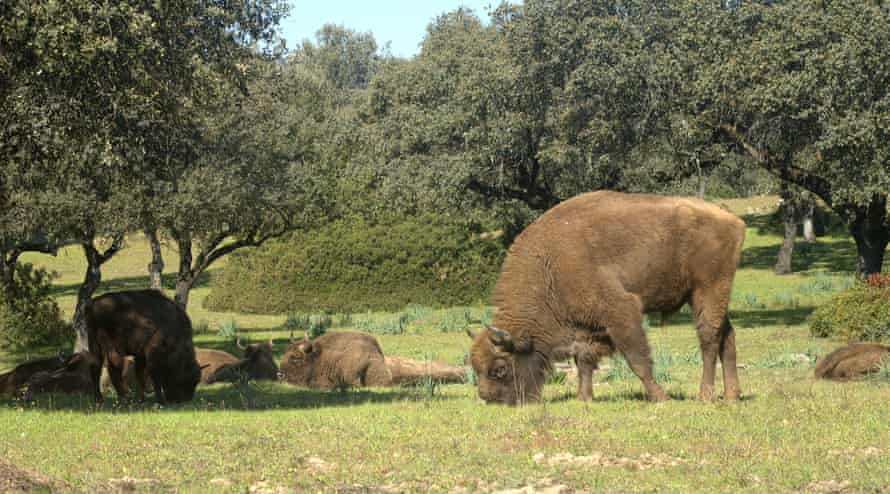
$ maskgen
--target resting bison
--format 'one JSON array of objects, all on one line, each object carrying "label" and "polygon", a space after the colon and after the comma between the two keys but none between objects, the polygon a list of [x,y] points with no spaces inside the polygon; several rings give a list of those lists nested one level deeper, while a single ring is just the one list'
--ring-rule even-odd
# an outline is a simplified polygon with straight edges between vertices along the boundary
[{"label": "resting bison", "polygon": [[448,364],[444,362],[431,360],[418,360],[395,356],[385,356],[385,362],[391,373],[393,385],[412,385],[424,382],[427,378],[437,382],[448,383],[460,383],[465,381],[467,374],[466,368]]},{"label": "resting bison", "polygon": [[28,400],[35,394],[52,392],[59,393],[81,393],[88,394],[93,392],[96,385],[94,381],[97,369],[101,369],[101,362],[92,354],[87,351],[74,354],[66,360],[64,366],[53,371],[40,371],[31,376],[25,383],[23,387],[24,391],[23,398]]},{"label": "resting bison", "polygon": [[272,340],[265,342],[242,346],[239,339],[237,346],[244,351],[244,358],[233,363],[225,364],[208,376],[206,383],[211,384],[217,382],[235,382],[243,379],[256,380],[277,380],[279,371],[274,359]]},{"label": "resting bison", "polygon": [[850,345],[837,349],[819,361],[816,366],[815,373],[816,378],[844,381],[855,379],[877,371],[884,365],[890,365],[890,346],[874,343],[855,343]]},{"label": "resting bison", "polygon": [[642,324],[643,312],[671,313],[687,303],[691,304],[703,357],[703,372],[699,394],[702,399],[712,398],[717,355],[722,360],[725,397],[733,400],[739,397],[734,330],[727,316],[727,307],[744,237],[744,223],[734,215],[702,200],[600,191],[581,195],[559,204],[542,215],[518,236],[506,256],[492,299],[497,309],[492,325],[479,333],[473,341],[470,360],[479,378],[479,396],[486,401],[510,403],[539,400],[555,349],[572,345],[576,330],[591,332],[598,339],[611,342],[642,381],[651,400],[664,400],[668,397],[654,379],[650,350]]},{"label": "resting bison", "polygon": [[283,356],[280,368],[282,380],[291,384],[326,390],[349,387],[368,386],[392,386],[392,376],[378,342],[371,335],[355,332],[339,331],[325,334],[310,341],[307,336],[304,340],[293,342]]},{"label": "resting bison", "polygon": [[0,374],[0,394],[14,395],[20,389],[31,376],[38,372],[51,372],[64,366],[66,361],[60,354],[58,356],[47,358],[36,359],[23,363],[8,371]]},{"label": "resting bison", "polygon": [[238,363],[239,359],[233,355],[224,351],[212,349],[196,348],[196,358],[201,370],[200,384],[207,384],[209,379],[216,371],[225,366]]},{"label": "resting bison", "polygon": [[[144,400],[144,386],[146,372],[151,379],[158,402],[181,402],[191,400],[200,377],[200,370],[195,357],[190,320],[184,311],[171,300],[156,290],[114,292],[97,297],[86,307],[85,315],[90,351],[101,361],[105,360],[113,386],[121,397],[128,391],[122,377],[125,356],[130,355],[134,356],[134,367],[139,400]],[[99,369],[94,377],[96,401],[102,401],[99,385]]]}]

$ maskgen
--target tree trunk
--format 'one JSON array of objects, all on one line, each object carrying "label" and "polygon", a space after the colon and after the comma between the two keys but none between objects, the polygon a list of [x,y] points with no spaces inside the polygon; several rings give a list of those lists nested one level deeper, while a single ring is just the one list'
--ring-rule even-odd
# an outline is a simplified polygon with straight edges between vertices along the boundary
[{"label": "tree trunk", "polygon": [[180,258],[174,300],[184,311],[187,307],[189,298],[189,294],[194,282],[196,276],[192,269],[192,243],[190,237],[177,236],[176,241],[178,246]]},{"label": "tree trunk", "polygon": [[75,310],[73,322],[73,326],[76,333],[76,339],[74,348],[74,352],[81,352],[89,350],[87,333],[84,312],[87,305],[91,300],[93,294],[98,287],[101,281],[101,270],[102,258],[99,252],[93,245],[92,240],[88,242],[82,242],[82,246],[88,263],[84,279],[78,290]]},{"label": "tree trunk", "polygon": [[775,274],[780,275],[788,274],[792,272],[792,257],[799,219],[798,214],[797,200],[787,183],[782,182],[780,192],[782,203],[780,207],[780,212],[784,226],[784,237],[782,245],[779,251],[776,265],[774,267]]},{"label": "tree trunk", "polygon": [[148,266],[148,268],[150,279],[150,288],[159,291],[162,289],[162,276],[164,265],[160,242],[158,238],[156,229],[152,229],[145,232],[150,242],[150,246],[152,257],[151,261]]},{"label": "tree trunk", "polygon": [[875,196],[870,204],[856,209],[854,218],[850,226],[850,231],[856,243],[858,259],[857,266],[858,271],[862,276],[881,272],[885,253],[887,246],[890,241],[890,225],[887,220],[886,203],[886,196]]},{"label": "tree trunk", "polygon": [[803,236],[805,241],[809,243],[814,243],[816,240],[816,236],[814,227],[815,201],[812,197],[808,197],[808,202],[804,205],[803,216]]},{"label": "tree trunk", "polygon": [[0,252],[0,283],[4,292],[4,301],[8,303],[14,300],[16,296],[15,281],[15,269],[19,255],[16,251],[11,252]]}]

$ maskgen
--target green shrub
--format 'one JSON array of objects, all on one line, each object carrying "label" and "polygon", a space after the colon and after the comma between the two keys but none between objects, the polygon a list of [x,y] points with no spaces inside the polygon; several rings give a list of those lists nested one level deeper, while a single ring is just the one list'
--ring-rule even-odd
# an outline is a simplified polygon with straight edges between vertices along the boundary
[{"label": "green shrub", "polygon": [[211,291],[204,304],[212,310],[258,313],[284,313],[292,311],[361,312],[367,310],[398,310],[412,303],[437,307],[473,304],[485,300],[498,274],[505,250],[501,240],[480,238],[477,231],[461,223],[432,215],[372,224],[361,219],[341,220],[321,228],[267,244],[256,250],[234,254],[220,275],[213,279]]},{"label": "green shrub", "polygon": [[858,282],[855,286],[835,295],[826,303],[813,312],[810,318],[810,333],[815,336],[836,338],[847,341],[890,341],[890,287]]},{"label": "green shrub", "polygon": [[[30,263],[16,264],[13,285],[8,292],[13,295],[0,303],[0,348],[15,352],[46,346],[56,347],[71,345],[74,333],[69,324],[62,320],[60,308],[51,296],[51,282],[55,275],[43,269],[35,269]],[[0,286],[0,290],[7,294],[7,287]]]}]

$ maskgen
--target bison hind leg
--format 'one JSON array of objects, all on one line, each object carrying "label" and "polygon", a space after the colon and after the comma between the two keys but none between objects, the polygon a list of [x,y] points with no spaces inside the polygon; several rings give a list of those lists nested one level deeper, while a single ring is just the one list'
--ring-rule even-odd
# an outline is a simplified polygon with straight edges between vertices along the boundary
[{"label": "bison hind leg", "polygon": [[365,371],[362,381],[362,386],[381,387],[385,387],[392,386],[393,382],[392,374],[384,359],[373,359],[369,364]]},{"label": "bison hind leg", "polygon": [[718,355],[723,366],[724,395],[727,400],[738,400],[740,393],[740,389],[737,371],[735,335],[734,329],[728,318],[727,309],[731,284],[707,289],[700,289],[693,293],[692,304],[703,362],[703,367],[699,395],[699,399],[706,401],[713,399],[716,367]]}]

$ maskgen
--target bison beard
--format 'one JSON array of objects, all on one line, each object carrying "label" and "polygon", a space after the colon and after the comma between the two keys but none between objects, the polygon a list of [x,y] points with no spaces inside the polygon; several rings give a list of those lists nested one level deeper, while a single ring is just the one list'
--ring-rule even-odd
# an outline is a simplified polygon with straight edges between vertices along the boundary
[{"label": "bison beard", "polygon": [[486,401],[513,404],[540,399],[542,386],[551,368],[553,357],[572,347],[579,367],[579,398],[589,399],[592,393],[589,376],[600,357],[618,349],[643,384],[650,399],[657,401],[669,398],[654,380],[650,350],[641,322],[644,312],[672,313],[687,303],[691,304],[703,358],[703,371],[699,394],[700,399],[712,399],[717,357],[722,361],[725,398],[734,400],[739,397],[734,330],[727,316],[727,307],[744,237],[744,224],[738,217],[702,200],[600,191],[574,197],[545,212],[516,238],[508,253],[492,298],[497,310],[492,325],[473,337],[470,360],[479,380],[479,396]]},{"label": "bison beard", "polygon": [[[134,367],[139,401],[144,399],[143,384],[148,374],[153,385],[158,402],[182,402],[191,400],[200,377],[200,369],[196,361],[190,320],[183,309],[156,290],[139,290],[108,293],[92,300],[85,312],[90,351],[100,362],[104,361],[107,366],[112,383],[120,396],[125,396],[127,388],[122,375],[126,355],[134,356]],[[94,376],[96,401],[102,402],[102,397],[99,386],[100,367]]]}]

